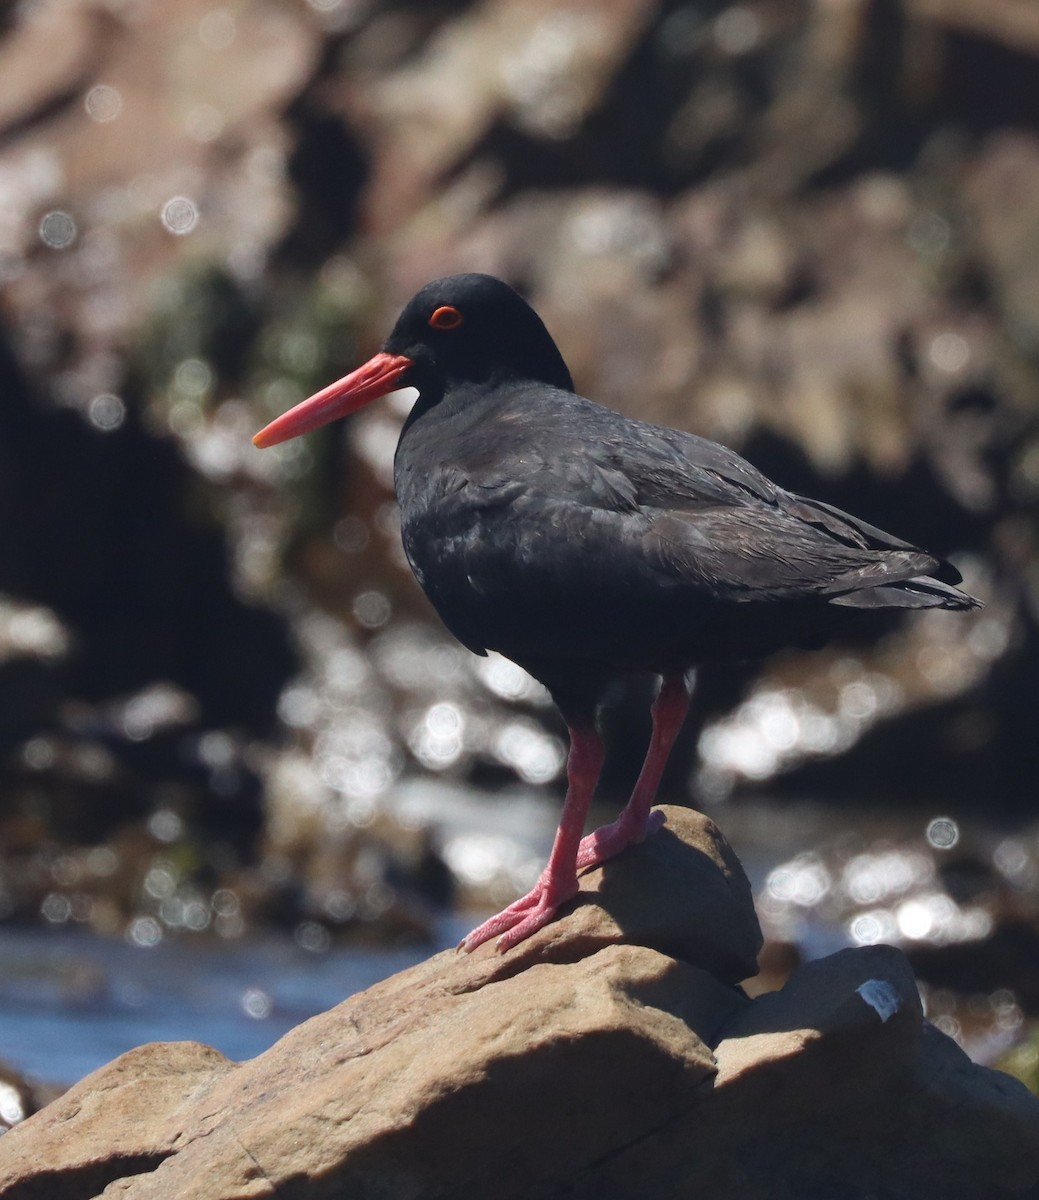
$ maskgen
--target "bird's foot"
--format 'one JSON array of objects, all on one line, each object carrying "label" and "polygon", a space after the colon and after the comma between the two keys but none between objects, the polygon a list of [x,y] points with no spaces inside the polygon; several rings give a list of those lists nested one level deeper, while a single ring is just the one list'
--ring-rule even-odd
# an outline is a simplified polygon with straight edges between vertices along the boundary
[{"label": "bird's foot", "polygon": [[[497,949],[502,953],[516,945],[551,921],[560,906],[578,892],[576,877],[562,885],[550,880],[547,870],[531,891],[473,930],[460,943],[457,949],[469,952],[485,942],[498,936]],[[630,845],[640,842],[663,826],[666,820],[664,812],[654,809],[642,820],[635,820],[622,813],[618,820],[593,832],[582,839],[577,853],[576,870],[582,870],[598,865],[615,856]]]},{"label": "bird's foot", "polygon": [[473,930],[460,943],[457,949],[469,952],[490,939],[498,937],[496,949],[502,953],[518,944],[551,921],[560,906],[575,895],[579,889],[576,878],[561,885],[547,878],[547,871],[531,891]]},{"label": "bird's foot", "polygon": [[630,819],[625,812],[614,822],[596,830],[582,839],[579,846],[576,865],[579,871],[598,865],[615,856],[630,845],[642,842],[646,837],[660,829],[666,822],[666,815],[658,809],[651,809],[643,820]]}]

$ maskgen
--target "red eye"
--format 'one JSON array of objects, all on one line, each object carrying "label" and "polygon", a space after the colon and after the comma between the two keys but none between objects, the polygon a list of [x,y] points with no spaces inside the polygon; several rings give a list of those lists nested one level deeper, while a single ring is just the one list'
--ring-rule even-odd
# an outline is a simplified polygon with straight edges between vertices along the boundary
[{"label": "red eye", "polygon": [[428,320],[429,327],[440,330],[451,330],[460,326],[463,322],[464,318],[460,310],[452,306],[447,305],[436,308]]}]

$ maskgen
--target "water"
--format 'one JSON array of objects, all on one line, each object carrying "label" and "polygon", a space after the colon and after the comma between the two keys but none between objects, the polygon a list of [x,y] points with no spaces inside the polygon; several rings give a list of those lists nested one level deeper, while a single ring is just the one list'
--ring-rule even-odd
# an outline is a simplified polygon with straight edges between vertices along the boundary
[{"label": "water", "polygon": [[[294,1025],[457,941],[479,919],[472,913],[443,918],[429,943],[401,949],[347,947],[311,952],[287,936],[221,940],[203,937],[165,937],[152,947],[64,928],[0,928],[0,1058],[43,1082],[71,1083],[130,1048],[152,1041],[193,1040],[209,1044],[239,1062],[263,1052]],[[897,924],[910,909],[940,898],[952,916],[986,915],[979,906],[1000,890],[986,884],[977,897],[946,895],[937,872],[945,855],[956,852],[933,838],[933,813],[850,812],[829,806],[754,802],[724,807],[714,813],[740,855],[758,900],[759,913],[771,935],[795,942],[804,958],[815,958],[853,942],[863,909],[872,920],[890,910],[892,925],[883,938],[910,950],[916,945],[962,940],[952,929],[923,930]],[[558,808],[546,800],[492,804],[459,792],[453,807],[438,793],[423,792],[424,802],[436,810],[438,841],[455,867],[492,864],[495,880],[507,879],[511,894],[520,894],[542,866]],[[914,883],[910,871],[890,896],[881,889],[864,898],[852,894],[862,881],[855,864],[924,863],[924,882]],[[970,862],[986,862],[1006,843],[1005,832],[972,822],[959,831],[970,845]],[[1022,869],[1032,863],[1039,878],[1039,830],[1017,832]],[[1034,887],[1034,878],[1021,876],[1014,889],[1027,897]],[[966,1032],[960,1042],[978,1056],[979,1035]],[[1015,1031],[1004,1020],[999,1030],[1000,1048]]]},{"label": "water", "polygon": [[447,946],[455,945],[467,927],[465,919],[445,921],[435,944],[396,950],[345,948],[314,955],[285,937],[222,943],[198,939],[166,940],[149,949],[87,933],[41,930],[5,930],[0,933],[0,1058],[39,1080],[70,1084],[128,1049],[151,1041],[192,1040],[207,1043],[235,1061],[259,1055],[296,1024]]},{"label": "water", "polygon": [[[209,1044],[234,1061],[246,1060],[264,1051],[293,1026],[431,954],[456,944],[477,919],[474,913],[443,918],[431,943],[398,950],[346,947],[315,954],[286,936],[225,940],[196,937],[165,937],[152,947],[61,928],[0,928],[0,1058],[39,1080],[70,1084],[128,1049],[152,1041],[192,1040]],[[440,839],[454,858],[464,859],[464,839],[494,835],[501,843],[495,874],[507,875],[517,895],[529,885],[546,857],[558,808],[541,795],[524,802],[470,804],[458,810],[465,793],[430,792],[435,797]],[[756,891],[783,845],[775,819],[768,820],[769,853],[761,852],[755,832],[740,828],[739,849]]]},{"label": "water", "polygon": [[[97,936],[84,929],[0,927],[0,1059],[41,1081],[70,1084],[130,1048],[152,1041],[191,1040],[209,1044],[235,1062],[262,1053],[293,1026],[385,978],[445,948],[453,947],[486,913],[442,916],[429,942],[402,949],[347,947],[311,952],[286,935],[234,939],[167,935],[152,946]],[[505,899],[528,888],[546,859],[559,807],[543,793],[530,789],[488,797],[467,788],[438,786],[435,782],[420,788],[399,787],[400,803],[411,819],[432,826],[447,857],[469,867],[475,859],[506,887]]]}]

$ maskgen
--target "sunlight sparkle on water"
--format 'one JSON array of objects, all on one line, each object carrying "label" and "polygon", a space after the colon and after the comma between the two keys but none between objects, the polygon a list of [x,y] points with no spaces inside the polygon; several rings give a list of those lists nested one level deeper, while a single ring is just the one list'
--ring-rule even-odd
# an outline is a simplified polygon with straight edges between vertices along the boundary
[{"label": "sunlight sparkle on water", "polygon": [[178,878],[169,865],[160,862],[152,866],[145,877],[143,886],[146,893],[156,899],[166,899],[173,895],[177,888]]},{"label": "sunlight sparkle on water", "polygon": [[901,905],[896,912],[899,928],[905,937],[912,940],[926,939],[935,944],[944,944],[980,940],[991,933],[993,922],[991,914],[977,907],[962,907],[950,896],[944,893],[929,893]]},{"label": "sunlight sparkle on water", "polygon": [[849,922],[848,930],[851,940],[858,945],[874,945],[880,943],[890,943],[898,938],[899,931],[897,922],[893,913],[886,909],[877,909],[858,914]]},{"label": "sunlight sparkle on water", "polygon": [[493,883],[505,892],[529,887],[544,864],[510,838],[480,833],[466,833],[446,838],[442,848],[444,860],[458,879],[473,886],[486,886]]},{"label": "sunlight sparkle on water", "polygon": [[393,687],[410,692],[442,695],[447,689],[464,681],[466,674],[465,665],[472,657],[468,651],[454,643],[447,643],[427,628],[415,624],[389,628],[370,645],[369,650],[373,661],[382,677]]},{"label": "sunlight sparkle on water", "polygon": [[185,196],[174,196],[164,203],[161,210],[161,220],[167,230],[177,236],[183,236],[192,232],[199,223],[199,211],[195,201]]},{"label": "sunlight sparkle on water", "polygon": [[925,854],[901,850],[892,850],[876,853],[865,853],[854,856],[845,866],[841,878],[841,888],[855,903],[872,904],[903,894],[914,888],[934,879],[934,864]]},{"label": "sunlight sparkle on water", "polygon": [[444,847],[444,857],[453,873],[461,879],[473,884],[486,884],[496,877],[502,864],[503,840],[489,836],[469,835],[450,839]]},{"label": "sunlight sparkle on water", "polygon": [[948,817],[936,817],[927,825],[926,836],[929,844],[937,849],[947,850],[953,848],[959,840],[959,828],[956,822]]},{"label": "sunlight sparkle on water", "polygon": [[141,741],[152,737],[157,731],[189,723],[197,714],[197,703],[193,697],[169,681],[157,681],[121,702],[117,702],[114,712],[114,722],[131,741]]},{"label": "sunlight sparkle on water", "polygon": [[159,944],[163,937],[163,931],[159,921],[152,917],[143,916],[135,918],[131,923],[127,931],[127,940],[136,946],[143,948],[150,948]]},{"label": "sunlight sparkle on water", "polygon": [[46,608],[27,604],[0,594],[0,663],[19,657],[26,657],[52,660],[62,658],[70,649],[71,639],[55,613]]},{"label": "sunlight sparkle on water", "polygon": [[102,84],[98,84],[89,89],[84,100],[84,107],[89,117],[99,123],[107,123],[117,118],[121,113],[123,106],[122,94],[113,86]]},{"label": "sunlight sparkle on water", "polygon": [[232,735],[222,730],[211,730],[199,737],[196,749],[198,760],[213,770],[232,766],[237,756],[237,743]]},{"label": "sunlight sparkle on water", "polygon": [[965,368],[970,358],[971,351],[967,341],[960,335],[950,331],[946,331],[937,335],[932,339],[928,348],[928,356],[933,365],[944,373],[957,374]]},{"label": "sunlight sparkle on water", "polygon": [[900,905],[896,912],[896,921],[901,934],[911,940],[922,940],[932,933],[938,920],[942,917],[948,918],[949,912],[947,903],[935,904],[936,900],[949,900],[940,896],[912,900]]},{"label": "sunlight sparkle on water", "polygon": [[26,1115],[24,1105],[18,1090],[11,1084],[0,1080],[0,1121],[9,1125],[15,1125],[24,1119]]},{"label": "sunlight sparkle on water", "polygon": [[179,438],[188,439],[203,432],[205,424],[205,415],[203,407],[198,399],[185,397],[174,401],[167,410],[166,419],[169,430]]},{"label": "sunlight sparkle on water", "polygon": [[807,909],[819,908],[825,919],[842,925],[851,944],[864,945],[922,942],[938,945],[981,940],[990,934],[993,923],[992,915],[979,905],[961,905],[942,888],[933,853],[923,849],[890,848],[886,846],[854,855],[842,863],[840,850],[831,851],[829,860],[820,853],[802,854],[777,866],[769,874],[758,902],[761,915],[774,929],[789,930]]},{"label": "sunlight sparkle on water", "polygon": [[104,432],[111,432],[121,427],[126,417],[126,405],[120,397],[111,393],[103,393],[94,397],[90,402],[88,409],[88,419],[95,428]]},{"label": "sunlight sparkle on water", "polygon": [[177,390],[188,396],[199,398],[207,396],[213,387],[214,379],[213,369],[207,361],[199,358],[187,358],[180,362],[174,372],[173,381]]},{"label": "sunlight sparkle on water", "polygon": [[338,888],[330,891],[323,901],[322,908],[326,915],[332,920],[338,923],[344,923],[354,918],[357,914],[357,900],[345,889]]},{"label": "sunlight sparkle on water", "polygon": [[546,689],[522,668],[508,659],[492,651],[485,658],[481,659],[477,667],[477,674],[490,691],[504,699],[516,701],[524,701],[541,705],[550,703],[550,697]]},{"label": "sunlight sparkle on water", "polygon": [[168,928],[188,930],[192,932],[200,932],[209,927],[211,916],[209,908],[196,893],[186,896],[172,896],[162,902],[159,909],[160,919]]},{"label": "sunlight sparkle on water", "polygon": [[340,646],[329,655],[326,665],[325,678],[330,688],[341,698],[351,697],[356,694],[369,678],[370,668],[366,658],[360,650],[352,646]]},{"label": "sunlight sparkle on water", "polygon": [[900,696],[897,686],[880,674],[868,672],[850,661],[838,663],[843,677],[854,671],[855,675],[840,685],[834,710],[828,712],[796,689],[763,685],[731,713],[707,725],[700,737],[700,776],[698,782],[709,797],[723,800],[738,779],[762,780],[807,757],[830,754],[848,748],[880,716],[897,706]]},{"label": "sunlight sparkle on water", "polygon": [[312,686],[304,683],[296,683],[287,687],[278,699],[277,712],[279,720],[290,727],[307,728],[314,725],[323,711],[323,703],[319,694]]},{"label": "sunlight sparkle on water", "polygon": [[311,953],[318,954],[327,952],[331,945],[331,935],[324,926],[316,922],[307,921],[297,926],[294,932],[294,939],[301,948]]},{"label": "sunlight sparkle on water", "polygon": [[71,245],[77,236],[77,227],[75,221],[70,214],[58,210],[47,213],[41,220],[39,227],[39,234],[42,241],[52,249],[65,249]]},{"label": "sunlight sparkle on water", "polygon": [[361,593],[355,598],[352,608],[353,614],[361,625],[367,629],[375,629],[386,625],[392,614],[392,608],[388,597],[383,593],[373,589]]},{"label": "sunlight sparkle on water", "polygon": [[905,900],[893,909],[879,908],[855,915],[846,923],[849,935],[854,944],[871,945],[880,942],[896,945],[904,941],[926,941],[935,945],[982,940],[990,934],[993,922],[991,914],[979,907],[961,907],[945,892],[932,891],[922,893]]},{"label": "sunlight sparkle on water", "polygon": [[52,739],[38,735],[26,741],[22,749],[22,759],[26,766],[33,770],[45,770],[51,767],[57,759],[56,747]]},{"label": "sunlight sparkle on water", "polygon": [[419,761],[432,769],[443,769],[455,763],[464,750],[465,715],[457,705],[446,702],[439,702],[428,708],[422,718],[414,724],[408,735],[408,745]]},{"label": "sunlight sparkle on water", "polygon": [[41,904],[40,913],[49,924],[63,924],[71,918],[71,903],[68,897],[60,893],[53,892],[47,894]]},{"label": "sunlight sparkle on water", "polygon": [[235,892],[227,888],[218,888],[213,894],[210,902],[213,912],[218,916],[230,916],[239,912],[240,902]]},{"label": "sunlight sparkle on water", "polygon": [[241,997],[241,1009],[246,1016],[256,1020],[263,1020],[270,1016],[273,1009],[273,998],[265,991],[258,988],[248,988]]},{"label": "sunlight sparkle on water", "polygon": [[1027,844],[1018,837],[1008,837],[1000,842],[993,853],[993,863],[999,872],[1016,886],[1024,888],[1032,888],[1039,885],[1039,864],[1033,857]]},{"label": "sunlight sparkle on water", "polygon": [[766,889],[773,898],[803,907],[814,907],[830,892],[832,885],[830,873],[824,864],[812,855],[802,855],[774,869],[766,879]]},{"label": "sunlight sparkle on water", "polygon": [[314,749],[320,777],[327,787],[344,796],[355,798],[372,798],[383,793],[398,775],[400,765],[395,743],[380,721],[362,710],[354,709],[350,714],[341,714],[315,738]]},{"label": "sunlight sparkle on water", "polygon": [[603,17],[593,9],[581,10],[563,9],[554,13],[550,9],[542,19],[531,22],[525,36],[518,39],[501,62],[501,75],[514,122],[527,131],[543,137],[563,139],[575,130],[583,114],[586,101],[579,68],[584,47],[596,44]]},{"label": "sunlight sparkle on water", "polygon": [[545,733],[537,723],[528,720],[519,719],[509,722],[503,727],[497,739],[495,750],[500,760],[516,770],[522,779],[530,783],[544,783],[556,778],[565,763],[565,752],[559,740]]}]

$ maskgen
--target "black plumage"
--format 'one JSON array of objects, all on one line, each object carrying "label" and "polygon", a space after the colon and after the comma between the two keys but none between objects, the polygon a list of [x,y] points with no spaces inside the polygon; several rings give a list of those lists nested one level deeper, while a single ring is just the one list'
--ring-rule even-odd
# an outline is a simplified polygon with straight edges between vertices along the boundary
[{"label": "black plumage", "polygon": [[[496,649],[547,685],[571,728],[570,790],[552,859],[537,889],[466,939],[469,948],[500,932],[507,947],[539,927],[576,887],[576,869],[607,857],[654,828],[649,805],[688,701],[683,674],[705,660],[756,657],[788,645],[817,646],[862,608],[972,608],[979,602],[954,587],[961,577],[949,563],[831,506],[787,492],[729,449],[690,433],[626,418],[576,394],[567,368],[538,315],[509,286],[487,275],[459,275],[432,282],[408,302],[379,356],[279,419],[256,437],[261,446],[295,436],[406,383],[420,390],[397,445],[394,474],[405,549],[417,579],[452,633],[476,654]],[[654,672],[665,681],[654,710],[654,737],[636,793],[618,822],[581,840],[580,831],[602,760],[594,713],[613,681],[632,672]]]}]

